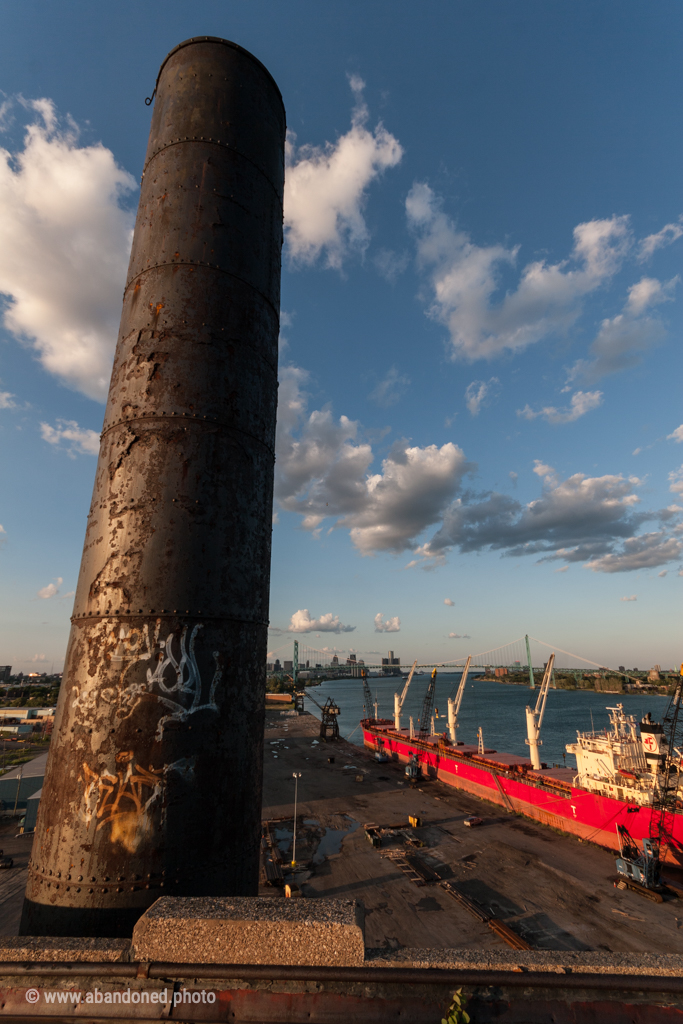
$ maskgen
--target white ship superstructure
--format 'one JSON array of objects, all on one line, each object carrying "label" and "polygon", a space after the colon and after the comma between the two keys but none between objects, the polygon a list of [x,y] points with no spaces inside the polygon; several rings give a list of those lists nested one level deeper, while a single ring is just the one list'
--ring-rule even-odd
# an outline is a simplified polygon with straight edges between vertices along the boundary
[{"label": "white ship superstructure", "polygon": [[566,746],[567,752],[575,755],[577,763],[577,775],[573,784],[591,792],[639,806],[651,806],[658,783],[658,767],[666,755],[667,741],[661,724],[652,722],[649,715],[638,724],[634,715],[625,715],[622,703],[608,709],[611,728],[596,732],[577,732],[577,742]]}]

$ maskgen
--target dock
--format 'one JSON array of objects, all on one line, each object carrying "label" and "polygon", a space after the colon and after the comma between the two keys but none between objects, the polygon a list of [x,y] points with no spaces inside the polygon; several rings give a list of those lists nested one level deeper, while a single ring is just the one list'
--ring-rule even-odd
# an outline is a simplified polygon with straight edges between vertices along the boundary
[{"label": "dock", "polygon": [[[683,951],[683,901],[676,899],[654,905],[637,894],[614,888],[615,858],[607,851],[431,779],[411,789],[400,764],[375,762],[371,753],[342,739],[325,743],[319,740],[320,720],[308,713],[297,715],[269,707],[266,713],[263,818],[278,853],[280,871],[299,898],[342,897],[361,900],[365,904],[367,946],[377,950],[424,948],[516,949],[662,953]],[[302,773],[298,785],[296,870],[290,868],[295,771]],[[262,871],[261,895],[283,891]],[[463,825],[470,814],[483,818],[483,824],[472,829]],[[377,845],[367,833],[385,830]],[[410,816],[420,819],[420,827],[410,827]]]}]

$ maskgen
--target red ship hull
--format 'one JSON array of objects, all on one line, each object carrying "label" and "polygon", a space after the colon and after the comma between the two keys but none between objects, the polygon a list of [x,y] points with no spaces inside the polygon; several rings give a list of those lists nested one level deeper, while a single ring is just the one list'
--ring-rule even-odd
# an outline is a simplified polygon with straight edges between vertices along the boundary
[{"label": "red ship hull", "polygon": [[[488,750],[483,756],[471,752],[476,748],[450,747],[442,745],[434,738],[422,741],[396,732],[393,728],[364,721],[362,727],[365,746],[374,751],[381,749],[392,760],[406,762],[417,752],[423,773],[444,783],[534,820],[607,848],[618,851],[617,825],[624,825],[637,843],[650,835],[650,808],[603,796],[575,786],[565,778],[574,774],[567,770],[534,771],[525,759]],[[683,866],[683,814],[676,813],[673,835],[678,851],[666,845],[661,858],[678,867]]]}]

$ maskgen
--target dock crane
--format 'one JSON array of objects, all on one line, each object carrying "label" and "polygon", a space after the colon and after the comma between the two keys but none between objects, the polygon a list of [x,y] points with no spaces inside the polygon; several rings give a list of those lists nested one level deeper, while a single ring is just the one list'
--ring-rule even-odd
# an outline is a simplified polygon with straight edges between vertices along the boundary
[{"label": "dock crane", "polygon": [[542,743],[539,737],[544,714],[548,691],[553,669],[555,654],[552,653],[546,665],[542,683],[539,692],[535,708],[526,707],[527,732],[528,736],[526,742],[530,749],[530,757],[534,770],[541,770],[541,763],[538,748]]},{"label": "dock crane", "polygon": [[457,738],[458,716],[467,681],[472,655],[467,658],[466,664],[463,670],[455,699],[448,698],[448,730],[451,743],[456,744]]},{"label": "dock crane", "polygon": [[400,697],[398,693],[394,693],[394,726],[396,731],[400,733],[401,725],[401,716],[402,708],[406,698],[417,664],[417,659],[413,664]]},{"label": "dock crane", "polygon": [[319,736],[323,741],[339,739],[339,730],[338,717],[340,713],[340,709],[332,697],[328,697],[324,705],[321,705],[307,690],[304,695],[315,704],[322,712],[320,731]]}]

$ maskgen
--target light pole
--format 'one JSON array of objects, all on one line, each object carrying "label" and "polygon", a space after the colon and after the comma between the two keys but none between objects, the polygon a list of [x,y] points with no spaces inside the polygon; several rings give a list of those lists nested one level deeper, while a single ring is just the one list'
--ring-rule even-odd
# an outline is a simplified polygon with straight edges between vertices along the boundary
[{"label": "light pole", "polygon": [[297,814],[298,781],[301,777],[301,773],[293,772],[292,774],[295,781],[295,791],[294,814],[293,846],[291,866],[292,868],[296,868],[296,836]]}]

